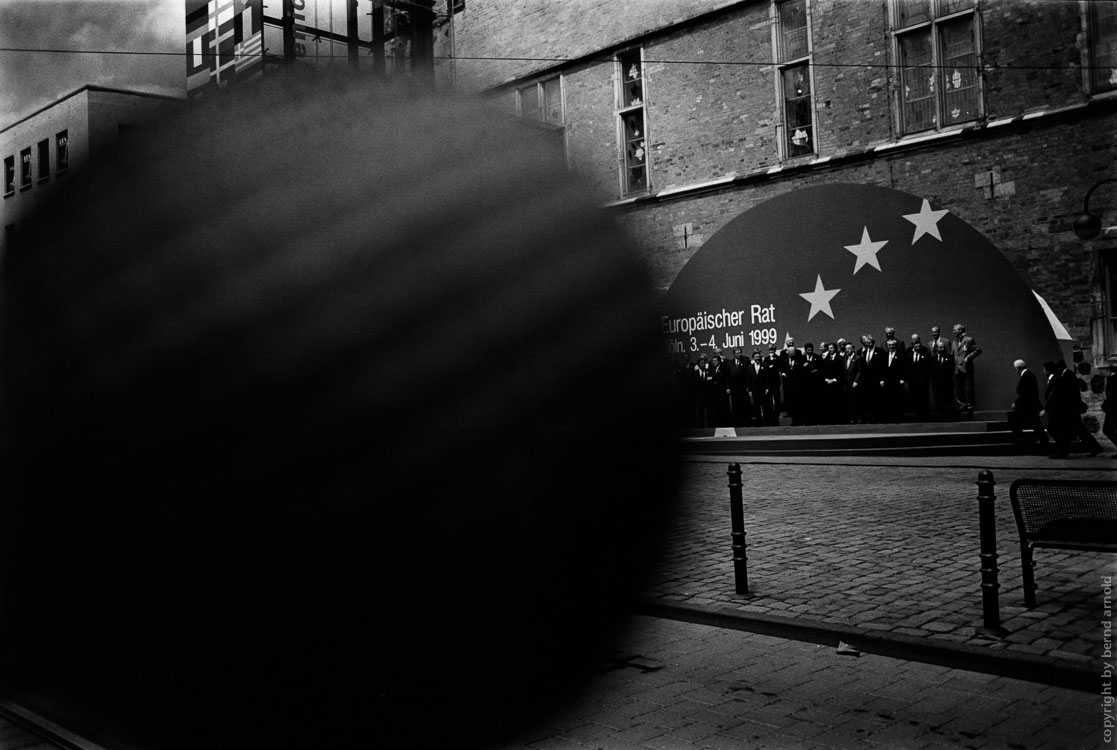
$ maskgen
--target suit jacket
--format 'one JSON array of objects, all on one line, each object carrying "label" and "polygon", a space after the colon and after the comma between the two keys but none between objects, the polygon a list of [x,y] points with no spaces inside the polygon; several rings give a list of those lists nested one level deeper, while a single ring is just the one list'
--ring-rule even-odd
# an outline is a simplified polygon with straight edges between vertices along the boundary
[{"label": "suit jacket", "polygon": [[911,381],[918,382],[929,380],[934,360],[933,353],[922,344],[918,344],[909,348],[906,353],[906,357],[908,364],[909,378]]},{"label": "suit jacket", "polygon": [[958,372],[967,372],[973,370],[973,359],[980,355],[982,350],[978,347],[974,338],[968,334],[964,334],[961,338],[956,338],[954,349],[954,356]]},{"label": "suit jacket", "polygon": [[937,387],[941,388],[946,387],[953,388],[953,378],[955,367],[955,363],[952,357],[948,354],[944,354],[941,362],[937,355],[932,357],[931,374],[932,381]]},{"label": "suit jacket", "polygon": [[878,385],[883,378],[883,372],[885,364],[886,352],[878,346],[873,346],[872,348],[862,347],[859,353],[862,359],[866,378],[872,385]]},{"label": "suit jacket", "polygon": [[743,357],[738,357],[729,362],[729,388],[735,392],[746,392],[748,389],[748,370],[751,363]]},{"label": "suit jacket", "polygon": [[927,347],[932,354],[934,354],[937,343],[942,343],[944,345],[946,354],[949,358],[953,356],[953,341],[947,338],[941,336],[937,339],[932,339],[927,342]]},{"label": "suit jacket", "polygon": [[1034,374],[1028,368],[1021,371],[1016,390],[1017,397],[1013,404],[1014,409],[1021,412],[1036,413],[1044,409],[1039,396],[1038,383]]},{"label": "suit jacket", "polygon": [[753,396],[760,397],[767,395],[773,395],[778,387],[778,371],[766,360],[762,360],[757,371],[757,362],[750,362],[747,369],[749,389]]},{"label": "suit jacket", "polygon": [[1071,370],[1067,369],[1056,375],[1049,389],[1047,408],[1049,415],[1059,418],[1072,418],[1080,416],[1082,401],[1078,378]]},{"label": "suit jacket", "polygon": [[844,358],[838,354],[832,357],[827,356],[822,358],[820,364],[820,375],[823,380],[836,380],[839,385],[842,385],[844,381]]},{"label": "suit jacket", "polygon": [[[907,346],[905,342],[899,339],[894,339],[897,343],[896,349],[899,354],[906,354]],[[883,342],[881,348],[886,349],[886,344]]]},{"label": "suit jacket", "polygon": [[882,373],[881,378],[887,387],[895,387],[900,385],[902,381],[907,381],[907,361],[905,356],[897,350],[890,359],[888,351],[883,355],[882,364]]},{"label": "suit jacket", "polygon": [[865,366],[864,360],[859,353],[855,352],[842,359],[842,381],[846,391],[852,391],[855,385],[859,386],[862,381],[864,376]]},{"label": "suit jacket", "polygon": [[800,350],[794,348],[790,349],[784,348],[777,355],[781,372],[786,372],[791,361],[794,360],[797,364],[802,362],[804,355]]}]

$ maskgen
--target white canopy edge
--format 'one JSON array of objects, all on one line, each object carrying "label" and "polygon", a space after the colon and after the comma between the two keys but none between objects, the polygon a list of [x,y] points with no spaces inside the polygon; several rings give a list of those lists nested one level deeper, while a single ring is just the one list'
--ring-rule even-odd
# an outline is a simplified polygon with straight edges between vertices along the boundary
[{"label": "white canopy edge", "polygon": [[1048,321],[1051,326],[1057,340],[1064,341],[1072,340],[1072,337],[1045,300],[1039,294],[1032,290],[1038,302],[1046,315]]}]

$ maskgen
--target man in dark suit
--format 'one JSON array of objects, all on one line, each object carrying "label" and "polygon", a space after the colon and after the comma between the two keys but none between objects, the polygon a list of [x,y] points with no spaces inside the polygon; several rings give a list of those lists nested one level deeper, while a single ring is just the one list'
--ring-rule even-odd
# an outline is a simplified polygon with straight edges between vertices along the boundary
[{"label": "man in dark suit", "polygon": [[783,405],[794,425],[803,424],[803,393],[801,389],[804,376],[804,354],[795,348],[794,338],[788,337],[785,348],[779,353],[778,366],[783,393]]},{"label": "man in dark suit", "polygon": [[761,356],[760,352],[754,350],[752,362],[748,369],[748,381],[752,404],[752,418],[755,425],[778,424],[778,413],[776,409],[775,392],[778,388],[778,372],[772,364]]},{"label": "man in dark suit", "polygon": [[729,381],[730,369],[728,363],[716,350],[711,358],[710,369],[710,403],[711,425],[715,427],[727,426],[731,424],[729,412]]},{"label": "man in dark suit", "polygon": [[926,345],[933,355],[937,352],[938,346],[941,344],[944,348],[948,356],[953,356],[953,343],[949,339],[942,337],[940,327],[936,325],[930,327],[930,338]]},{"label": "man in dark suit", "polygon": [[843,388],[846,398],[846,408],[849,422],[856,423],[861,423],[865,422],[864,391],[863,385],[865,365],[862,356],[857,352],[852,343],[847,341],[845,355],[842,361],[842,378]]},{"label": "man in dark suit", "polygon": [[734,356],[729,365],[729,384],[728,388],[730,401],[731,422],[733,426],[744,426],[748,424],[750,411],[750,402],[748,384],[748,376],[749,360],[745,358],[740,348],[734,348]]},{"label": "man in dark suit", "polygon": [[881,416],[886,422],[898,422],[903,415],[905,402],[905,387],[907,380],[907,363],[905,358],[899,350],[896,339],[885,339],[885,353],[882,358],[881,378],[880,382]]},{"label": "man in dark suit", "polygon": [[955,363],[944,343],[940,341],[933,354],[931,369],[931,388],[935,403],[936,412],[939,419],[946,421],[957,419],[957,403],[954,393],[954,381]]},{"label": "man in dark suit", "polygon": [[1013,364],[1019,375],[1016,390],[1017,396],[1012,405],[1012,410],[1009,415],[1009,423],[1013,433],[1015,442],[1024,442],[1024,429],[1030,429],[1033,433],[1033,440],[1045,446],[1049,444],[1049,440],[1040,417],[1043,408],[1035,375],[1027,367],[1023,359],[1016,359]]},{"label": "man in dark suit", "polygon": [[924,421],[928,418],[930,401],[929,392],[933,359],[932,353],[921,341],[919,334],[911,334],[911,344],[907,351],[909,402],[913,413],[917,421]]},{"label": "man in dark suit", "polygon": [[801,415],[804,424],[818,424],[821,420],[820,410],[821,388],[822,382],[821,377],[822,357],[814,351],[813,344],[807,342],[803,347],[803,364],[801,378],[801,383],[797,385],[802,395]]},{"label": "man in dark suit", "polygon": [[695,377],[698,389],[699,399],[695,426],[700,428],[713,426],[713,416],[711,411],[712,401],[711,397],[712,381],[712,371],[709,359],[705,354],[700,354],[695,365]]},{"label": "man in dark suit", "polygon": [[897,352],[903,356],[906,352],[906,346],[904,341],[897,339],[894,327],[890,326],[886,326],[884,329],[884,339],[882,342],[882,347],[887,350],[888,341],[895,341]]},{"label": "man in dark suit", "polygon": [[882,348],[876,345],[874,337],[868,333],[861,337],[862,346],[860,354],[864,364],[865,376],[862,380],[861,386],[862,390],[861,397],[864,422],[874,422],[880,420],[883,373],[885,354]]},{"label": "man in dark suit", "polygon": [[820,418],[823,423],[828,424],[848,423],[850,419],[844,384],[844,359],[838,352],[836,344],[828,344],[827,349],[822,358],[820,369],[821,388],[820,393]]},{"label": "man in dark suit", "polygon": [[1077,376],[1060,359],[1051,369],[1054,375],[1050,382],[1046,411],[1049,421],[1048,425],[1054,442],[1054,452],[1049,456],[1056,459],[1067,458],[1070,451],[1071,443],[1076,436],[1083,443],[1086,452],[1091,456],[1099,455],[1102,450],[1100,445],[1083,424],[1081,416],[1085,409],[1085,404],[1082,400]]},{"label": "man in dark suit", "polygon": [[780,374],[780,358],[775,343],[768,346],[768,351],[764,358],[765,363],[773,370],[775,383],[774,383],[772,395],[775,403],[775,420],[774,424],[778,424],[778,418],[780,413],[784,410],[784,406],[782,394],[782,380]]}]

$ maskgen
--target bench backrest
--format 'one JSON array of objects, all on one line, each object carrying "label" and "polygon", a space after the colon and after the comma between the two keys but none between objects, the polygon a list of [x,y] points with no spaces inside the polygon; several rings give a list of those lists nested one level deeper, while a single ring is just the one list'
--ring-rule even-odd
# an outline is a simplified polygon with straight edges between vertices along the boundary
[{"label": "bench backrest", "polygon": [[1110,528],[1112,523],[1117,523],[1117,481],[1089,480],[1017,479],[1010,486],[1010,497],[1015,517],[1022,537],[1036,537],[1052,524],[1062,521],[1097,522],[1110,522],[1098,524],[1098,530]]}]

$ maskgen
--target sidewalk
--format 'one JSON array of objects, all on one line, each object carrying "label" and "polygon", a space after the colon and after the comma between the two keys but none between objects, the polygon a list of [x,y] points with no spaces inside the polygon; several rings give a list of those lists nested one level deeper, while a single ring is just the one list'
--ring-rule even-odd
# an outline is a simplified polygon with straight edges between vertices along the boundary
[{"label": "sidewalk", "polygon": [[[1023,605],[1017,533],[1008,497],[1008,485],[1018,477],[1117,479],[1117,461],[1105,458],[1075,458],[1057,462],[1035,456],[919,458],[747,458],[691,456],[686,460],[678,513],[662,560],[647,590],[645,613],[825,643],[852,642],[864,651],[981,670],[1085,689],[1097,685],[1102,653],[1103,575],[1117,574],[1113,555],[1042,549],[1036,552],[1037,608],[1028,611]],[[995,475],[1001,624],[1009,633],[1001,640],[976,633],[983,623],[976,479],[981,469],[990,469]],[[735,594],[726,469],[731,462],[741,463],[750,597]]]},{"label": "sidewalk", "polygon": [[517,741],[502,746],[502,750],[571,750],[579,748],[664,750],[766,748],[782,750],[941,748],[1018,748],[1047,749],[1102,747],[1102,711],[1098,695],[870,654],[848,656],[815,644],[655,618],[638,617],[617,660],[606,665],[574,706]]}]

